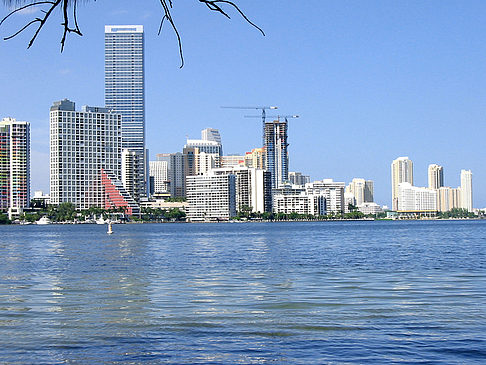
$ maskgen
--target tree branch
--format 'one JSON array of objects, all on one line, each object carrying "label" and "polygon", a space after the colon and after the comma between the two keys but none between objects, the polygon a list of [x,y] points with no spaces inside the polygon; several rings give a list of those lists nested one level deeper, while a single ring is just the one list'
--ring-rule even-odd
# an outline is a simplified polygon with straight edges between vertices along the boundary
[{"label": "tree branch", "polygon": [[[56,8],[60,7],[62,14],[62,22],[63,32],[61,40],[61,53],[64,49],[65,43],[68,34],[73,33],[82,36],[77,19],[77,6],[78,0],[32,0],[27,4],[15,8],[0,21],[0,27],[10,17],[15,14],[30,7],[43,6],[48,5],[47,9],[41,9],[44,17],[36,17],[13,34],[3,39],[8,40],[14,38],[32,25],[38,22],[38,26],[27,47],[28,49],[32,46],[41,30]],[[224,6],[234,9],[245,21],[258,30],[265,36],[264,31],[258,26],[250,20],[234,1],[226,0],[197,0],[209,9],[224,16],[229,19],[231,18]],[[171,11],[173,7],[173,0],[159,0],[163,10],[163,15],[160,24],[158,34],[160,35],[164,21],[168,21],[177,38],[178,45],[181,62],[181,69],[184,65],[184,61],[182,43],[182,39],[172,16]],[[28,2],[29,0],[3,0],[3,3],[8,6],[13,6]],[[69,7],[72,3],[73,9],[72,16],[70,16]],[[73,19],[74,27],[70,27],[70,19]]]}]

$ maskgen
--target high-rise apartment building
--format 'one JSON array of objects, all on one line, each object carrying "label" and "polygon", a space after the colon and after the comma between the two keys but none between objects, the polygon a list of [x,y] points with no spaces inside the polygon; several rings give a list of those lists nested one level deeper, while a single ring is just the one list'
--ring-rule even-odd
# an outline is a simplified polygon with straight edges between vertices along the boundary
[{"label": "high-rise apartment building", "polygon": [[187,177],[187,199],[188,205],[187,212],[187,216],[190,221],[215,221],[228,220],[236,215],[236,200],[235,175],[216,175],[211,172],[209,174]]},{"label": "high-rise apartment building", "polygon": [[236,206],[238,211],[242,211],[246,208],[251,208],[251,211],[256,213],[271,212],[272,210],[272,198],[271,177],[269,171],[254,168],[242,167],[230,167],[228,168],[217,168],[212,170],[211,173],[215,175],[234,175],[236,178]]},{"label": "high-rise apartment building", "polygon": [[291,184],[298,185],[305,185],[306,183],[310,183],[310,176],[306,175],[304,175],[300,172],[289,172],[289,180]]},{"label": "high-rise apartment building", "polygon": [[361,205],[366,202],[366,203],[373,202],[374,198],[374,182],[371,180],[366,180],[362,178],[354,178],[350,184],[346,187],[346,192],[351,193],[354,197],[356,206]]},{"label": "high-rise apartment building", "polygon": [[50,194],[51,204],[57,205],[66,202],[71,202],[79,209],[87,209],[91,207],[105,207],[105,191],[102,179],[102,170],[106,171],[107,175],[113,176],[120,180],[121,170],[121,115],[104,108],[83,106],[82,111],[76,111],[74,102],[65,99],[54,103],[50,110]]},{"label": "high-rise apartment building", "polygon": [[336,182],[331,179],[324,179],[321,181],[315,181],[311,183],[307,183],[305,186],[305,190],[308,195],[320,195],[324,196],[326,204],[325,209],[327,213],[331,212],[338,213],[345,213],[344,198],[345,182]]},{"label": "high-rise apartment building", "polygon": [[264,146],[260,148],[255,148],[250,151],[252,152],[246,152],[244,159],[244,164],[245,166],[250,168],[265,169],[265,161],[266,155]]},{"label": "high-rise apartment building", "polygon": [[461,170],[461,207],[468,210],[469,212],[473,212],[473,203],[472,180],[472,174],[471,170]]},{"label": "high-rise apartment building", "polygon": [[266,157],[266,170],[270,171],[272,180],[272,188],[276,188],[288,180],[288,123],[286,119],[284,120],[275,120],[270,122],[266,121],[265,124],[264,136]]},{"label": "high-rise apartment building", "polygon": [[201,136],[202,140],[211,141],[218,142],[216,143],[222,144],[221,137],[220,135],[219,130],[212,128],[207,128],[201,131]]},{"label": "high-rise apartment building", "polygon": [[169,161],[150,161],[149,165],[150,173],[150,177],[154,179],[151,185],[153,193],[166,193],[170,191],[169,174]]},{"label": "high-rise apartment building", "polygon": [[413,164],[411,160],[407,157],[399,157],[392,162],[391,167],[392,196],[392,210],[398,210],[398,205],[399,196],[398,185],[401,183],[406,182],[413,185]]},{"label": "high-rise apartment building", "polygon": [[0,211],[18,212],[23,208],[28,207],[30,195],[30,122],[18,121],[13,118],[4,118],[0,123]]},{"label": "high-rise apartment building", "polygon": [[432,189],[439,189],[439,188],[444,186],[443,169],[443,167],[439,165],[435,164],[430,164],[428,168],[428,187]]},{"label": "high-rise apartment building", "polygon": [[147,172],[148,167],[147,152],[145,146],[145,102],[144,79],[144,40],[143,25],[110,25],[105,27],[105,106],[115,112],[122,115],[121,133],[122,141],[122,149],[127,149],[134,152],[138,160],[137,165],[141,167],[137,174],[132,177],[136,180],[132,184],[137,190],[135,197],[146,196],[148,183]]}]

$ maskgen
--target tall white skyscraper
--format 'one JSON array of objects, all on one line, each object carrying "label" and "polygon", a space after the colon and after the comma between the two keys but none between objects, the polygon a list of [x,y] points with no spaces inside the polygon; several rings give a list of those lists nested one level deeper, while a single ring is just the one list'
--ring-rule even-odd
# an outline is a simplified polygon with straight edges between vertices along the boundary
[{"label": "tall white skyscraper", "polygon": [[473,204],[472,181],[472,174],[471,170],[461,170],[461,204],[462,208],[466,209],[472,213],[473,208]]},{"label": "tall white skyscraper", "polygon": [[399,191],[398,186],[401,183],[406,182],[413,185],[413,162],[407,157],[399,157],[392,162],[391,167],[392,196],[392,209],[396,211],[398,208]]},{"label": "tall white skyscraper", "polygon": [[439,165],[435,164],[430,164],[428,168],[428,187],[432,189],[439,189],[439,188],[444,186],[443,169],[443,167]]},{"label": "tall white skyscraper", "polygon": [[105,27],[105,103],[106,107],[122,115],[121,133],[122,137],[122,149],[127,149],[134,152],[138,160],[137,165],[141,166],[138,174],[133,177],[136,181],[132,184],[139,189],[137,197],[146,195],[148,183],[147,163],[147,152],[145,146],[145,102],[144,79],[144,38],[143,25],[110,25]]},{"label": "tall white skyscraper", "polygon": [[30,194],[30,122],[18,121],[13,118],[4,118],[0,123],[0,211],[5,211],[8,209],[10,213],[14,210],[16,214],[21,208],[28,207]]}]

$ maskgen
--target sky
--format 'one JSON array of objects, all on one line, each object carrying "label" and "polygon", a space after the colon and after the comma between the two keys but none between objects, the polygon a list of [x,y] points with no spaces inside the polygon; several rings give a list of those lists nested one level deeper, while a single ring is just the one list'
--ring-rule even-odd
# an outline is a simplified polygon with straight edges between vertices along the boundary
[{"label": "sky", "polygon": [[[434,163],[444,166],[445,186],[459,187],[461,168],[473,171],[473,203],[476,208],[486,208],[486,158],[485,147],[486,125],[486,1],[451,1],[404,1],[244,0],[236,1],[249,18],[265,31],[265,37],[230,9],[231,20],[211,12],[196,0],[174,0],[173,16],[182,37],[185,65],[181,70],[175,34],[166,23],[161,34],[157,35],[162,14],[159,0],[104,0],[83,2],[78,8],[78,19],[83,36],[68,35],[64,52],[60,53],[61,13],[55,13],[32,47],[27,49],[33,27],[9,41],[0,40],[0,118],[8,116],[31,122],[31,189],[49,191],[49,109],[54,101],[66,98],[76,102],[78,109],[83,105],[104,106],[104,24],[142,24],[145,28],[146,126],[149,155],[181,151],[187,137],[199,138],[201,129],[212,127],[220,130],[225,153],[242,154],[261,145],[261,121],[257,118],[243,118],[258,112],[220,108],[224,106],[248,106],[277,105],[279,115],[298,114],[301,118],[289,120],[289,169],[310,175],[312,180],[327,178],[348,183],[355,177],[375,180],[375,202],[391,206],[390,163],[398,156],[407,156],[414,162],[414,186],[427,186],[427,165]],[[26,11],[6,21],[0,28],[2,39],[41,13]],[[0,4],[0,17],[9,10]]]}]

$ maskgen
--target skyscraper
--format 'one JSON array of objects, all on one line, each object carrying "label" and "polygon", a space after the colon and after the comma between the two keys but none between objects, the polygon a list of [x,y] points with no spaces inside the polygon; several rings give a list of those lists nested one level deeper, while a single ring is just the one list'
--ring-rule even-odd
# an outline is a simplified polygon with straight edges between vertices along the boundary
[{"label": "skyscraper", "polygon": [[472,213],[473,208],[472,185],[472,174],[471,170],[461,170],[461,204],[462,208],[466,209]]},{"label": "skyscraper", "polygon": [[353,178],[352,182],[347,186],[346,191],[354,195],[355,201],[356,206],[369,202],[373,202],[374,198],[374,182],[371,180],[366,180],[362,178]]},{"label": "skyscraper", "polygon": [[121,115],[110,111],[106,108],[84,106],[82,111],[76,111],[74,102],[65,99],[54,103],[50,110],[50,188],[51,204],[57,205],[66,202],[72,203],[79,209],[87,209],[91,207],[105,208],[107,201],[105,194],[105,185],[101,174],[105,172],[105,183],[111,175],[119,180],[121,171],[121,138],[120,134],[121,126]]},{"label": "skyscraper", "polygon": [[439,189],[439,188],[444,186],[443,169],[443,167],[439,165],[435,164],[430,164],[428,168],[428,187],[431,189]]},{"label": "skyscraper", "polygon": [[0,211],[10,210],[8,212],[17,211],[29,205],[30,189],[30,123],[23,121],[18,121],[13,118],[4,118],[0,123]]},{"label": "skyscraper", "polygon": [[392,209],[396,211],[398,208],[399,191],[398,186],[401,183],[405,182],[409,183],[413,186],[413,164],[411,160],[407,157],[399,157],[393,161],[391,165],[392,195]]},{"label": "skyscraper", "polygon": [[288,180],[288,141],[287,143],[288,136],[287,132],[288,128],[288,123],[286,119],[283,121],[279,120],[275,120],[271,122],[265,122],[264,138],[265,142],[266,164],[266,169],[271,172],[272,188],[277,188],[284,182]]},{"label": "skyscraper", "polygon": [[148,179],[147,168],[147,152],[145,148],[145,102],[144,79],[144,40],[143,25],[110,25],[105,27],[105,103],[106,107],[122,115],[121,133],[122,137],[122,149],[127,149],[135,153],[138,160],[137,165],[142,167],[137,174],[133,176],[134,180],[133,185],[137,191],[136,197],[144,196],[147,192]]}]

